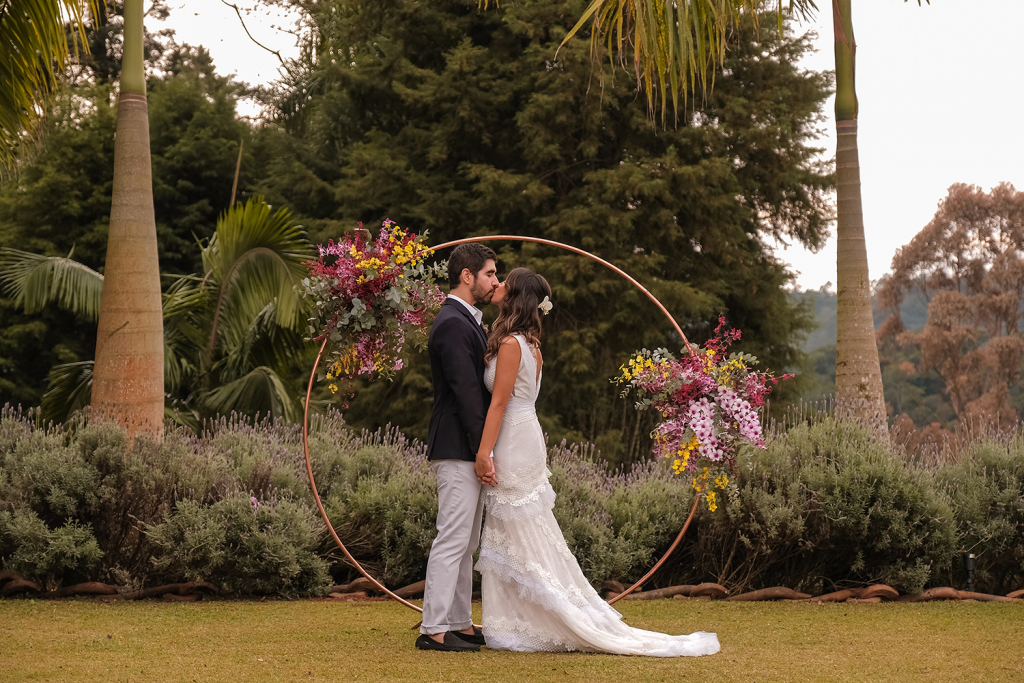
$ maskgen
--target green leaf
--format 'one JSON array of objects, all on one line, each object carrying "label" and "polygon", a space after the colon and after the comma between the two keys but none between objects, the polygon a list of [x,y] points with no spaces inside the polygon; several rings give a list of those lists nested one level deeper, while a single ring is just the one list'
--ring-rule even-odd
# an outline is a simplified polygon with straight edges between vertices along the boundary
[{"label": "green leaf", "polygon": [[214,302],[213,317],[207,345],[207,358],[210,363],[217,347],[231,348],[245,337],[253,320],[262,313],[268,304],[274,303],[275,322],[282,327],[301,329],[308,316],[308,309],[295,291],[295,286],[307,274],[303,262],[312,259],[315,253],[302,228],[292,222],[290,212],[282,207],[276,211],[259,196],[229,209],[219,220],[215,234],[201,255],[206,275],[205,285]]},{"label": "green leaf", "polygon": [[89,360],[53,366],[48,374],[48,390],[43,396],[41,406],[41,418],[45,422],[63,423],[70,414],[90,404],[94,361]]},{"label": "green leaf", "polygon": [[[71,55],[78,53],[78,43],[69,44],[69,34],[85,43],[86,11],[96,12],[98,0],[7,0],[0,3],[0,63],[3,75],[0,90],[0,165],[9,169],[16,163],[19,150],[27,143],[37,142],[46,102],[57,87]],[[71,32],[66,32],[65,23],[71,23]]]},{"label": "green leaf", "polygon": [[[561,43],[560,49],[576,36],[587,22],[591,23],[591,56],[596,61],[605,56],[634,72],[638,90],[646,94],[649,112],[653,115],[660,100],[662,124],[666,119],[667,105],[670,100],[678,118],[680,94],[684,100],[699,89],[706,93],[713,83],[714,73],[721,67],[741,16],[749,14],[756,18],[758,13],[775,6],[779,17],[779,34],[782,34],[782,0],[594,0]],[[813,0],[789,0],[789,12],[797,11],[805,18],[818,8]]]},{"label": "green leaf", "polygon": [[104,276],[69,257],[47,257],[11,248],[5,248],[0,251],[0,279],[4,292],[29,314],[41,311],[51,302],[56,302],[61,308],[95,322],[98,318]]},{"label": "green leaf", "polygon": [[282,379],[270,367],[260,366],[238,379],[215,389],[204,398],[204,405],[216,413],[224,414],[236,411],[252,415],[259,413],[268,414],[275,418],[280,417],[293,422],[299,419],[299,407],[297,402],[290,394]]}]

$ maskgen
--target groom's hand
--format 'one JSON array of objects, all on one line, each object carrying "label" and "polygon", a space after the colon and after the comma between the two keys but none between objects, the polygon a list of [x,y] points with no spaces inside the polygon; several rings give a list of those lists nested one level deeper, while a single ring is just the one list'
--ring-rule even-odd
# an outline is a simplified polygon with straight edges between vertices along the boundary
[{"label": "groom's hand", "polygon": [[496,485],[496,479],[492,456],[488,455],[486,456],[478,456],[475,462],[475,473],[481,485],[490,486]]}]

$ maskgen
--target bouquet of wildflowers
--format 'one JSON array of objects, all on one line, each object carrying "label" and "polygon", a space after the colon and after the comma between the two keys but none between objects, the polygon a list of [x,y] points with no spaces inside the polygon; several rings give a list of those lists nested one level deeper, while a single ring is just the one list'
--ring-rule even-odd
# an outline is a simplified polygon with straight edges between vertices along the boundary
[{"label": "bouquet of wildflowers", "polygon": [[434,252],[425,246],[425,237],[411,233],[386,219],[375,241],[362,226],[336,243],[332,240],[326,245],[318,245],[319,259],[306,263],[310,275],[301,282],[303,296],[313,300],[315,311],[309,322],[309,339],[316,341],[328,340],[325,369],[319,378],[329,380],[332,392],[337,392],[337,380],[350,380],[360,375],[391,378],[403,365],[401,353],[407,341],[419,347],[426,343],[427,326],[443,303],[446,295],[434,282],[446,276],[446,263],[426,266],[423,259]]},{"label": "bouquet of wildflowers", "polygon": [[[768,393],[780,380],[769,373],[751,371],[757,359],[749,354],[728,353],[727,348],[740,338],[740,331],[726,329],[724,317],[720,317],[714,336],[702,347],[694,347],[688,356],[677,360],[664,349],[638,351],[620,368],[621,374],[613,381],[625,387],[623,396],[636,391],[638,409],[653,407],[662,414],[662,420],[652,433],[657,456],[671,458],[674,472],[691,478],[693,489],[703,494],[710,510],[717,510],[717,490],[725,490],[734,472],[740,447],[744,442],[760,448],[765,447],[761,425],[756,409],[762,406]],[[781,379],[788,379],[794,375],[784,375]]]}]

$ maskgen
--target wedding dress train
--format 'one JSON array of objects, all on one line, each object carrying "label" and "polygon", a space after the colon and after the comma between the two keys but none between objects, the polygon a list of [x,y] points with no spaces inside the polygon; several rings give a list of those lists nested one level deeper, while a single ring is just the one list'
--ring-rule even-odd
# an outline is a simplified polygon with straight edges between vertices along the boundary
[{"label": "wedding dress train", "polygon": [[[620,614],[605,602],[588,582],[568,547],[552,512],[555,495],[549,483],[544,437],[534,409],[540,381],[536,360],[524,337],[516,335],[522,354],[515,385],[493,452],[497,486],[485,488],[485,519],[477,570],[482,574],[483,632],[489,648],[523,651],[581,651],[668,657],[705,655],[719,652],[720,646],[716,634],[704,632],[675,636],[633,628],[623,623]],[[486,369],[485,382],[493,390],[496,363],[493,358]]]}]

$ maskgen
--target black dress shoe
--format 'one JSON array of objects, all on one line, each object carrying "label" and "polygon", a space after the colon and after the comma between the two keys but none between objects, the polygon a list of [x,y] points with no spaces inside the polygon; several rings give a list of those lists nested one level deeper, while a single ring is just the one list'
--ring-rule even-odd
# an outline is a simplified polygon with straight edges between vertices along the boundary
[{"label": "black dress shoe", "polygon": [[474,634],[467,634],[456,631],[451,633],[458,638],[468,643],[482,646],[487,644],[480,628],[473,626]]},{"label": "black dress shoe", "polygon": [[416,640],[415,645],[418,649],[425,650],[443,651],[452,652],[475,652],[480,650],[480,646],[464,641],[457,637],[451,632],[446,632],[444,636],[444,643],[439,643],[428,635],[422,634]]}]

